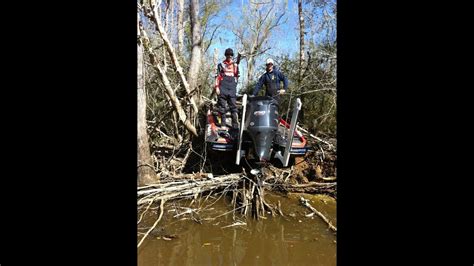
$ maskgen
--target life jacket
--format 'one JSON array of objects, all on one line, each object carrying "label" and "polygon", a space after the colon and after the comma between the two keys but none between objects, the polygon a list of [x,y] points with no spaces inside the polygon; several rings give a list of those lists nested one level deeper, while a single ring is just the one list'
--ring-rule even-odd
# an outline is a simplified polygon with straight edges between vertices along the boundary
[{"label": "life jacket", "polygon": [[220,88],[222,84],[225,88],[231,89],[235,89],[239,75],[238,67],[237,63],[224,61],[218,64],[218,73],[216,79],[215,87],[219,87]]},{"label": "life jacket", "polygon": [[238,65],[236,63],[232,62],[231,64],[226,62],[227,61],[224,61],[218,64],[218,75],[224,76],[228,76],[239,77],[238,69]]}]

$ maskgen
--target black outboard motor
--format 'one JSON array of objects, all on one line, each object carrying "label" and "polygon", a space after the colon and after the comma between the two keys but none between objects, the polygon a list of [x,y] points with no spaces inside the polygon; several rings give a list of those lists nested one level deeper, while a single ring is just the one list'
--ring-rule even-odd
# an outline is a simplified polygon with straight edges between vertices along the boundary
[{"label": "black outboard motor", "polygon": [[250,135],[254,144],[255,152],[260,162],[269,161],[274,138],[278,128],[278,106],[276,102],[272,97],[264,96],[259,96],[255,97],[249,97],[246,110],[244,130]]}]

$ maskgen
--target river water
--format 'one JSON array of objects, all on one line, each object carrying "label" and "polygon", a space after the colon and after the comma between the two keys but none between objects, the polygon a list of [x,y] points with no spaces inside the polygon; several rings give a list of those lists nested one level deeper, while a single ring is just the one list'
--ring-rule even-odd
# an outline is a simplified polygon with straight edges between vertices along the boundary
[{"label": "river water", "polygon": [[[164,210],[164,214],[153,233],[149,235],[138,250],[138,265],[142,266],[155,265],[320,265],[324,266],[336,265],[336,233],[332,232],[324,221],[316,215],[309,217],[305,216],[311,212],[298,202],[301,195],[310,200],[310,204],[323,214],[337,227],[335,199],[322,195],[295,194],[287,196],[282,196],[271,194],[265,194],[266,201],[275,205],[280,200],[283,216],[272,216],[268,214],[265,219],[255,220],[238,215],[233,220],[233,213],[223,214],[233,209],[226,197],[211,197],[197,209],[196,201],[190,205],[190,200],[166,203]],[[156,208],[139,226],[139,241],[158,216]],[[197,213],[185,213],[187,206],[196,209]]]}]

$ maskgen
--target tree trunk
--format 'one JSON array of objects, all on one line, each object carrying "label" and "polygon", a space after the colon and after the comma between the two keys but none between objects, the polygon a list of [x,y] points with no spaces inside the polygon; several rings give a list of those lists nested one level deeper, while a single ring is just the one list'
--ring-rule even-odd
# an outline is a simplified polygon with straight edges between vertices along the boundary
[{"label": "tree trunk", "polygon": [[[199,12],[199,0],[190,0],[190,15],[192,38],[192,50],[190,64],[190,68],[188,74],[187,81],[188,79],[189,87],[191,92],[197,89],[198,77],[201,64],[201,26],[200,21],[198,16]],[[194,96],[191,97],[195,98]]]},{"label": "tree trunk", "polygon": [[149,146],[146,121],[146,98],[144,70],[143,49],[142,43],[139,41],[137,44],[137,115],[137,134],[138,150],[137,148],[138,156],[138,178],[139,184],[146,184],[155,183],[157,179],[152,163]]},{"label": "tree trunk", "polygon": [[183,54],[184,34],[184,25],[183,21],[184,7],[184,0],[178,0],[178,5],[179,5],[178,9],[177,13],[178,12],[177,18],[178,22],[177,29],[178,27],[177,35],[178,33],[178,50],[179,54]]},{"label": "tree trunk", "polygon": [[254,67],[254,58],[253,56],[249,56],[247,60],[247,70],[248,68],[247,75],[247,88],[249,87],[251,82],[253,78],[253,75],[252,75]]},{"label": "tree trunk", "polygon": [[302,0],[298,0],[298,12],[299,16],[300,36],[300,55],[299,68],[298,83],[301,83],[303,71],[303,67],[305,59],[304,54],[305,47],[304,40],[304,33],[305,27],[303,9],[302,4]]},{"label": "tree trunk", "polygon": [[175,47],[177,47],[177,41],[175,37],[177,32],[176,27],[175,12],[175,1],[170,0],[170,21],[169,34],[171,39],[174,46]]}]

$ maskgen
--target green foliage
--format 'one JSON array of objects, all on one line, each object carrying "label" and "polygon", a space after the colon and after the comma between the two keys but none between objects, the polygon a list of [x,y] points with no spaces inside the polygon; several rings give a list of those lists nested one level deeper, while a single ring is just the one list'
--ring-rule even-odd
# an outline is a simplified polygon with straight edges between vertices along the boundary
[{"label": "green foliage", "polygon": [[[298,83],[299,58],[292,59],[288,56],[282,56],[276,59],[280,64],[280,70],[289,78],[289,87],[286,96],[281,97],[280,112],[284,117],[290,111],[289,117],[291,117],[291,111],[293,107],[294,101],[298,96],[302,100],[303,106],[299,118],[300,124],[307,128],[312,132],[324,133],[331,135],[336,135],[336,99],[336,48],[335,44],[325,44],[317,46],[313,45],[313,49],[310,49],[310,56],[307,60],[307,63],[303,65],[304,73],[300,83]],[[291,97],[291,107],[288,106]]]}]

